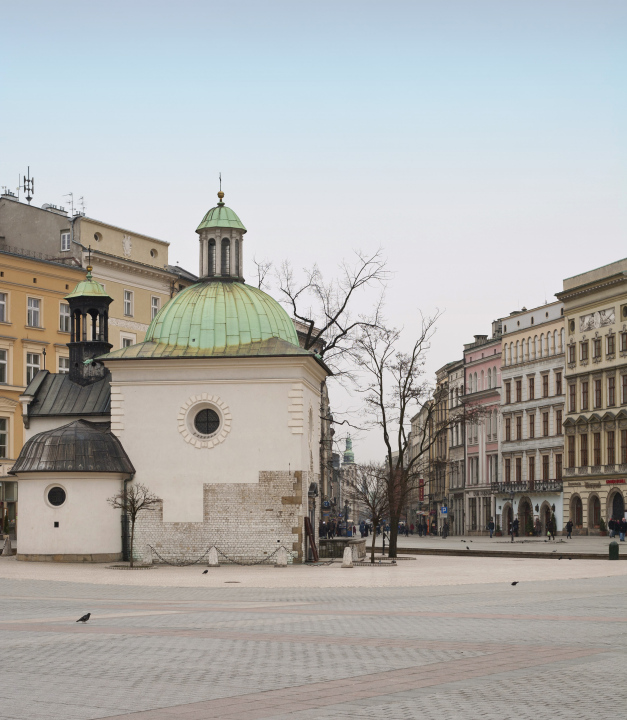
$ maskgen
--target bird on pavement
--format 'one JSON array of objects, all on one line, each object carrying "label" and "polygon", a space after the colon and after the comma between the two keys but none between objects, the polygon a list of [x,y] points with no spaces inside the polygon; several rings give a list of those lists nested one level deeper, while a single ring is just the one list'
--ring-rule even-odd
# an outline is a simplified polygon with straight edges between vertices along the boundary
[{"label": "bird on pavement", "polygon": [[562,558],[561,554],[558,559],[561,560]]},{"label": "bird on pavement", "polygon": [[202,574],[206,574],[208,573],[208,569],[205,569]]},{"label": "bird on pavement", "polygon": [[80,622],[85,623],[90,619],[90,613],[87,613],[76,621],[76,622]]},{"label": "bird on pavement", "polygon": [[467,545],[466,548],[467,550],[471,550],[470,549]]},{"label": "bird on pavement", "polygon": [[516,586],[517,585],[519,581],[515,581],[511,583],[512,586]]}]

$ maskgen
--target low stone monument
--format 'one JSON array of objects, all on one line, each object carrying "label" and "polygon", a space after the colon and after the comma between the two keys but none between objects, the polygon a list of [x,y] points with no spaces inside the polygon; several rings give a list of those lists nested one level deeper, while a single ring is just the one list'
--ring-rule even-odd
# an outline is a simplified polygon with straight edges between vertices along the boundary
[{"label": "low stone monument", "polygon": [[276,554],[276,567],[287,567],[287,552],[284,547],[280,547]]},{"label": "low stone monument", "polygon": [[219,562],[217,549],[214,547],[212,547],[209,552],[208,557],[208,567],[219,567]]},{"label": "low stone monument", "polygon": [[150,545],[146,545],[143,555],[142,562],[143,565],[153,565],[153,556],[152,549]]},{"label": "low stone monument", "polygon": [[353,568],[353,553],[351,547],[346,547],[344,550],[342,565],[341,568]]},{"label": "low stone monument", "polygon": [[7,535],[4,544],[3,548],[2,553],[3,556],[12,554],[11,543],[10,536]]}]

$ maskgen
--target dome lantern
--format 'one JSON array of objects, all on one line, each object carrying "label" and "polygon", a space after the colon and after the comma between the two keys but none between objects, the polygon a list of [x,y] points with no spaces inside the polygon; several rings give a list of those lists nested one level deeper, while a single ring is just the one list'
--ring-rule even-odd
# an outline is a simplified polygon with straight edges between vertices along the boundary
[{"label": "dome lantern", "polygon": [[244,282],[243,273],[243,236],[246,230],[239,218],[230,208],[226,207],[223,201],[224,193],[220,190],[218,194],[219,203],[207,212],[196,231],[200,237],[200,247],[199,278],[204,279],[218,279],[222,280]]}]

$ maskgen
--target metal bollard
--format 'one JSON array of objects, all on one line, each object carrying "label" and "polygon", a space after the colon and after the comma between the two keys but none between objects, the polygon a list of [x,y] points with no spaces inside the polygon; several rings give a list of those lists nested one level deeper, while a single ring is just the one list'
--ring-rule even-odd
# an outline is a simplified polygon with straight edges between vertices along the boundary
[{"label": "metal bollard", "polygon": [[616,541],[612,541],[609,545],[609,560],[619,560],[619,546]]}]

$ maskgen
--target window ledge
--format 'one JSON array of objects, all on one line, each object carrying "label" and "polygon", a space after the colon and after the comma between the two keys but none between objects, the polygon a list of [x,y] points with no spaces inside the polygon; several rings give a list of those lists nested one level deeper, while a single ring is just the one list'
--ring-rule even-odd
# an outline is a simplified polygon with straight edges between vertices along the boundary
[{"label": "window ledge", "polygon": [[0,321],[0,325],[4,325],[11,326],[12,324],[11,322],[7,321]]},{"label": "window ledge", "polygon": [[27,329],[32,330],[36,330],[45,331],[45,328],[44,328],[40,326],[35,326],[25,325],[24,327]]}]

